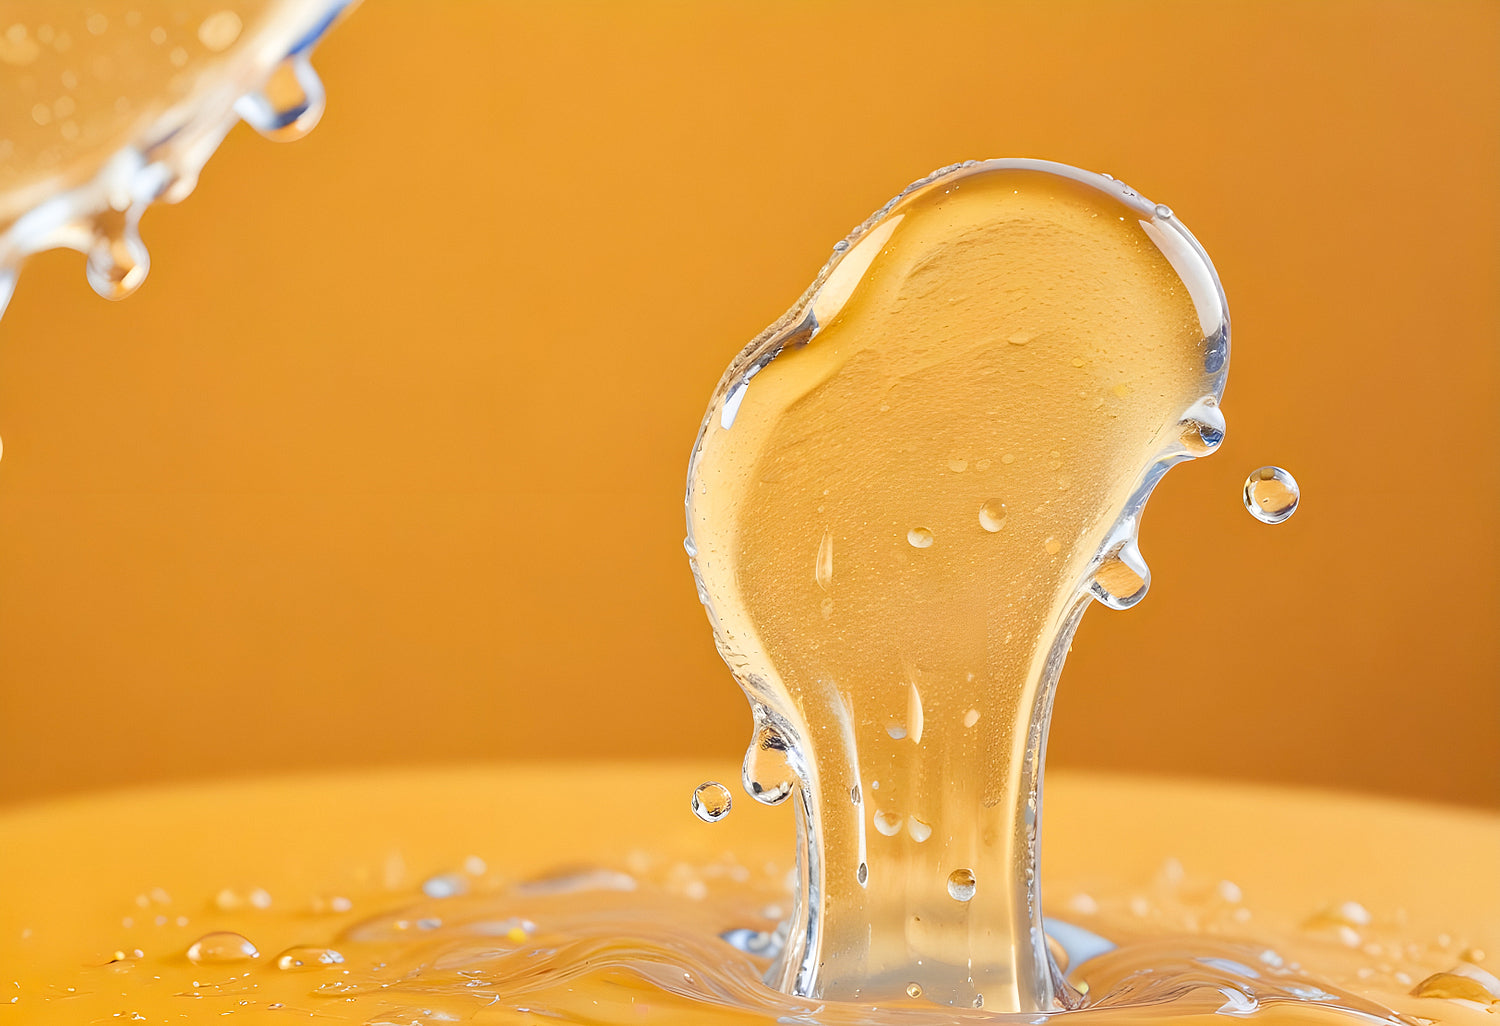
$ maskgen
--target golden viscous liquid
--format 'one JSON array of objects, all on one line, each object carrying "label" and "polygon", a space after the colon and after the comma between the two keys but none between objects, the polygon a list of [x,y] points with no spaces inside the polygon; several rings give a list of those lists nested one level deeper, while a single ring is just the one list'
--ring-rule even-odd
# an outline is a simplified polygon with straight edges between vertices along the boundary
[{"label": "golden viscous liquid", "polygon": [[1135,543],[1139,514],[1153,485],[1172,463],[1212,451],[1224,433],[1218,406],[1227,368],[1229,319],[1209,260],[1172,214],[1112,179],[1045,162],[1017,160],[964,164],[917,183],[853,234],[798,305],[743,352],[720,383],[694,453],[688,493],[689,548],[720,649],[750,699],[758,727],[745,772],[754,793],[767,748],[785,752],[773,793],[786,793],[785,775],[799,781],[802,849],[800,902],[775,982],[792,993],[848,1000],[884,999],[916,991],[939,1003],[1013,1011],[1057,1009],[1073,999],[1048,959],[1038,889],[1039,785],[1052,692],[1075,625],[1091,596],[1120,609],[1141,599],[1150,580]]},{"label": "golden viscous liquid", "polygon": [[[788,995],[762,983],[789,903],[785,810],[744,809],[711,826],[692,814],[686,795],[705,766],[631,763],[301,777],[101,795],[0,812],[0,1025],[167,1024],[410,1026],[583,1023],[605,1026],[941,1026],[1003,1022],[1033,1026],[1047,1017],[936,1005],[922,992],[850,1004]],[[1491,974],[1500,945],[1500,822],[1491,816],[1310,793],[1060,773],[1050,780],[1046,834],[1049,919],[1070,984],[1086,994],[1083,1008],[1057,1014],[1075,1026],[1213,1023],[1493,1026],[1500,984]]]}]

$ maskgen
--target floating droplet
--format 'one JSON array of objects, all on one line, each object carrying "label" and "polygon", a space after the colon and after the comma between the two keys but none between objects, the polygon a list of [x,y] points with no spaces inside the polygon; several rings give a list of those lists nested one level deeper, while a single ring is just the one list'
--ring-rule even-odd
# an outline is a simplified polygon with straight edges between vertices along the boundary
[{"label": "floating droplet", "polygon": [[965,868],[955,870],[949,875],[947,886],[948,892],[953,899],[962,902],[967,902],[973,898],[976,890],[976,879],[972,870]]},{"label": "floating droplet", "polygon": [[1294,513],[1300,500],[1300,490],[1296,481],[1288,471],[1276,466],[1266,466],[1253,471],[1247,478],[1244,486],[1243,499],[1246,509],[1260,522],[1272,525],[1282,523]]},{"label": "floating droplet", "polygon": [[340,952],[330,948],[310,946],[298,946],[287,950],[278,956],[276,963],[278,969],[285,971],[297,971],[317,969],[344,963],[344,958]]},{"label": "floating droplet", "polygon": [[187,950],[186,957],[195,964],[219,964],[252,960],[259,957],[259,952],[250,940],[238,933],[227,931],[208,933],[196,941]]},{"label": "floating droplet", "polygon": [[978,517],[980,525],[985,531],[993,533],[1000,531],[1004,525],[1007,514],[1007,509],[1004,503],[997,499],[991,499],[982,504],[979,510]]},{"label": "floating droplet", "polygon": [[262,135],[276,141],[291,141],[303,137],[314,128],[324,111],[325,95],[321,81],[304,53],[286,59],[272,72],[259,92],[246,94],[235,103],[235,112]]},{"label": "floating droplet", "polygon": [[1044,542],[1044,549],[1050,555],[1056,555],[1061,551],[1062,545],[1055,537],[1048,537]]},{"label": "floating droplet", "polygon": [[910,982],[905,989],[908,996],[913,999],[921,998],[923,991],[919,983]]},{"label": "floating droplet", "polygon": [[910,545],[916,548],[923,549],[931,546],[934,541],[934,535],[929,529],[922,527],[910,528],[907,534],[907,539]]},{"label": "floating droplet", "polygon": [[774,727],[762,726],[757,732],[755,739],[747,751],[742,768],[742,783],[746,790],[757,802],[767,805],[778,805],[790,795],[796,786],[797,778],[790,765],[785,738]]},{"label": "floating droplet", "polygon": [[1154,209],[1157,218],[1165,220],[1169,219],[1173,216],[1173,212],[1171,208],[1164,204],[1157,204]]},{"label": "floating droplet", "polygon": [[692,808],[695,815],[701,820],[709,823],[718,822],[728,815],[732,807],[732,797],[728,788],[718,782],[710,781],[699,785],[695,790],[692,797]]},{"label": "floating droplet", "polygon": [[830,587],[833,574],[833,539],[830,533],[825,531],[820,542],[815,562],[814,574],[816,583],[825,591]]}]

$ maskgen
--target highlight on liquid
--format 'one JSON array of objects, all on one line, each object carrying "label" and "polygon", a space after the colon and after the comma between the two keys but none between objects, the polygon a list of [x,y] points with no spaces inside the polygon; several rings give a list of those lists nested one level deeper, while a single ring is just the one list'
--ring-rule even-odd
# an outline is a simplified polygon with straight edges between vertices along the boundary
[{"label": "highlight on liquid", "polygon": [[915,184],[849,236],[796,307],[743,350],[718,386],[694,450],[687,498],[689,551],[720,650],[751,702],[756,729],[744,771],[751,794],[799,795],[800,886],[788,943],[773,982],[792,993],[845,1000],[889,999],[919,990],[929,1001],[1014,1012],[1045,1011],[1078,1003],[1047,952],[1036,849],[1043,754],[1054,687],[1076,623],[1090,599],[1122,609],[1144,597],[1150,576],[1136,542],[1143,506],[1157,480],[1175,463],[1213,452],[1225,433],[1219,402],[1228,368],[1229,316],[1211,262],[1173,213],[1113,179],[1038,160],[994,160],[953,166]]}]

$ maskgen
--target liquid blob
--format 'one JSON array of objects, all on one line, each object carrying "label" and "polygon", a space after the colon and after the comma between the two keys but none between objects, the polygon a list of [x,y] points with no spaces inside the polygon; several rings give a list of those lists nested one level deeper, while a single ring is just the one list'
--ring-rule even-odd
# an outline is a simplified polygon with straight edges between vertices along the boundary
[{"label": "liquid blob", "polygon": [[1296,510],[1300,501],[1300,488],[1294,477],[1287,471],[1277,466],[1265,466],[1254,471],[1247,477],[1243,491],[1243,501],[1246,509],[1260,522],[1272,525],[1279,524],[1288,519]]},{"label": "liquid blob", "polygon": [[704,822],[718,822],[728,815],[732,808],[732,797],[729,789],[720,783],[711,781],[699,785],[695,790],[692,797],[691,806],[695,815]]},{"label": "liquid blob", "polygon": [[[689,474],[687,544],[720,651],[750,700],[756,723],[774,726],[799,785],[800,879],[788,943],[769,979],[788,993],[843,1000],[902,998],[914,981],[928,1001],[1006,1011],[1048,1011],[1076,1000],[1050,960],[1042,926],[1036,838],[1042,759],[1054,686],[1073,631],[1091,596],[1121,609],[1144,596],[1150,577],[1135,545],[1140,513],[1153,486],[1172,464],[1213,451],[1224,434],[1218,403],[1228,369],[1228,316],[1215,271],[1176,216],[1112,179],[1043,161],[1000,160],[954,166],[913,185],[848,237],[799,303],[743,351],[720,382],[700,433]],[[949,883],[960,870],[985,884],[956,902]],[[845,797],[872,778],[871,801],[856,805]],[[827,551],[836,552],[836,573],[817,573]]]}]

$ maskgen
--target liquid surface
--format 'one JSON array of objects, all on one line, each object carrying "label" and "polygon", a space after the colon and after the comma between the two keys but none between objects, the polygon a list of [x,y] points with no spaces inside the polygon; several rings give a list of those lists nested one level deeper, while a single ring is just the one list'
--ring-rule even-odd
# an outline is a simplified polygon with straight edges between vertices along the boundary
[{"label": "liquid surface", "polygon": [[[705,775],[702,765],[561,766],[293,779],[103,796],[0,814],[0,1021],[38,1026],[102,1022],[433,1024],[440,1023],[867,1023],[1038,1022],[1037,1018],[946,1007],[905,991],[891,1002],[842,1004],[791,997],[761,982],[789,896],[784,811],[751,808],[708,828],[682,802],[683,787]],[[1500,943],[1500,820],[1340,796],[1064,774],[1050,781],[1045,868],[1054,905],[1048,924],[1074,986],[1088,986],[1092,1007],[1062,1015],[1085,1022],[1317,1022],[1494,1023],[1487,970]],[[572,816],[577,796],[604,792],[628,778],[633,799]],[[610,858],[580,866],[579,853],[609,851]],[[1100,860],[1098,837],[1109,837],[1110,858]]]},{"label": "liquid surface", "polygon": [[1228,366],[1228,318],[1211,264],[1172,213],[1111,179],[1040,161],[992,161],[951,168],[911,187],[844,242],[802,301],[743,352],[720,383],[695,449],[688,491],[689,550],[720,650],[751,702],[757,727],[745,773],[754,794],[769,735],[798,783],[802,869],[789,942],[771,977],[787,992],[845,1000],[900,999],[915,985],[928,1001],[1008,1011],[1058,1009],[1076,998],[1051,965],[1043,935],[1036,842],[1041,764],[1054,685],[1078,618],[1091,597],[1119,609],[1143,597],[1150,578],[1135,541],[1141,510],[1153,485],[1173,463],[1212,452],[1224,435],[1218,404]]}]

